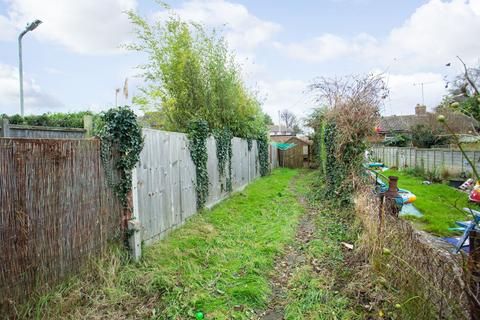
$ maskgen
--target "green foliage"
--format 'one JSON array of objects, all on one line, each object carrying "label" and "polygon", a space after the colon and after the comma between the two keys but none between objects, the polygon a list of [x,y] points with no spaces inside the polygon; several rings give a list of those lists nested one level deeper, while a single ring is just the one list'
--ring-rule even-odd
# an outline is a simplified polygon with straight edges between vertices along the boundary
[{"label": "green foliage", "polygon": [[423,124],[417,124],[411,128],[412,134],[412,142],[415,147],[424,148],[431,148],[432,146],[445,144],[448,143],[448,137],[442,136],[445,132],[439,129],[435,129],[430,126]]},{"label": "green foliage", "polygon": [[83,117],[86,115],[90,115],[94,116],[93,112],[87,111],[81,111],[83,112],[69,113],[45,113],[41,115],[34,115],[22,116],[17,114],[10,116],[3,114],[0,118],[7,118],[10,124],[26,125],[37,126],[60,127],[75,128],[83,128]]},{"label": "green foliage", "polygon": [[146,111],[160,113],[155,116],[155,126],[170,131],[187,132],[189,123],[198,119],[204,119],[211,130],[229,128],[234,136],[243,138],[256,137],[266,132],[266,120],[255,95],[247,90],[233,55],[229,50],[224,39],[213,32],[209,34],[199,25],[183,22],[179,17],[171,15],[167,18],[152,25],[132,11],[127,14],[135,27],[138,41],[127,48],[144,53],[148,56],[148,63],[140,67],[146,86],[142,88],[139,96],[135,97],[135,103],[139,104]]},{"label": "green foliage", "polygon": [[[124,207],[127,207],[127,197],[132,185],[132,171],[139,159],[140,153],[143,147],[143,138],[140,125],[138,123],[135,113],[127,106],[113,108],[101,114],[101,126],[98,130],[97,133],[101,140],[101,155],[103,164],[106,171],[107,180],[114,189]],[[116,160],[114,164],[115,169],[120,173],[120,178],[118,182],[114,182],[113,176],[113,172],[108,169],[112,158]]]},{"label": "green foliage", "polygon": [[268,138],[265,134],[264,136],[262,136],[257,139],[257,143],[259,159],[260,172],[261,176],[265,176],[269,174],[270,170],[269,163],[269,158],[268,149],[269,147]]},{"label": "green foliage", "polygon": [[314,159],[322,175],[325,171],[325,153],[324,136],[325,116],[327,108],[322,107],[320,108],[315,108],[311,114],[306,118],[305,123],[306,125],[314,130],[314,133],[312,138],[313,142],[313,151]]},{"label": "green foliage", "polygon": [[341,153],[339,150],[339,136],[337,125],[335,121],[330,121],[325,124],[324,136],[325,154],[325,181],[324,196],[329,199],[334,199],[339,206],[344,206],[350,204],[352,200],[353,188],[352,178],[360,176],[364,153],[367,147],[363,141],[350,141],[344,144]]},{"label": "green foliage", "polygon": [[394,137],[387,140],[384,143],[385,146],[404,147],[408,146],[408,145],[411,140],[411,138],[405,134],[399,133],[401,134],[395,134]]},{"label": "green foliage", "polygon": [[340,185],[345,177],[345,175],[342,169],[343,169],[339,164],[336,153],[336,141],[337,133],[336,126],[335,122],[330,121],[326,123],[324,131],[324,143],[326,156],[325,169],[325,183],[326,187],[324,187],[325,197],[329,198],[333,198],[337,196]]},{"label": "green foliage", "polygon": [[253,143],[253,139],[251,138],[247,138],[247,145],[248,151],[251,151]]},{"label": "green foliage", "polygon": [[216,153],[218,161],[218,170],[221,177],[225,177],[225,171],[227,163],[228,165],[228,173],[226,177],[226,184],[225,189],[228,193],[232,191],[232,179],[231,175],[232,171],[232,167],[231,163],[232,159],[232,139],[233,137],[231,132],[228,128],[221,130],[215,130],[214,135],[216,142]]},{"label": "green foliage", "polygon": [[455,104],[454,104],[449,105],[455,110],[465,114],[477,120],[478,121],[480,121],[480,96],[476,95],[473,95],[460,102]]},{"label": "green foliage", "polygon": [[268,113],[264,113],[264,121],[265,125],[274,125],[273,121],[269,114]]},{"label": "green foliage", "polygon": [[197,120],[191,122],[188,127],[189,148],[192,160],[196,167],[196,182],[197,206],[198,209],[203,208],[207,200],[208,194],[209,180],[207,166],[208,157],[207,146],[207,139],[210,133],[207,122],[203,120]]}]

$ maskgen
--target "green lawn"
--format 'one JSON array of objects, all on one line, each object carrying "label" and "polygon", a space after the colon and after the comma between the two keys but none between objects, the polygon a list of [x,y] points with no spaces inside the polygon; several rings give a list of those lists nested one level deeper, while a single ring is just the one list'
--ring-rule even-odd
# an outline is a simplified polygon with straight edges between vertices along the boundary
[{"label": "green lawn", "polygon": [[55,319],[62,318],[79,319],[84,318],[133,319],[192,319],[197,311],[205,313],[207,319],[250,319],[255,311],[265,307],[271,293],[269,281],[276,256],[280,254],[285,244],[293,240],[299,217],[304,210],[289,186],[298,171],[286,169],[277,169],[270,176],[257,180],[241,192],[234,195],[211,210],[197,215],[162,241],[145,249],[143,260],[137,264],[127,263],[120,249],[108,258],[95,262],[95,269],[72,279],[59,287],[50,294],[41,297],[37,303],[22,308],[19,312],[20,318],[32,318]]},{"label": "green lawn", "polygon": [[411,218],[417,221],[420,228],[436,235],[443,236],[454,234],[447,228],[455,226],[454,222],[458,220],[468,220],[469,218],[467,214],[457,209],[458,208],[470,207],[479,209],[477,205],[469,203],[467,194],[459,191],[447,185],[437,183],[430,185],[422,185],[423,179],[411,176],[401,171],[393,170],[389,170],[383,173],[387,176],[394,175],[399,177],[399,188],[407,189],[416,195],[417,199],[413,204],[425,215],[420,218]]}]

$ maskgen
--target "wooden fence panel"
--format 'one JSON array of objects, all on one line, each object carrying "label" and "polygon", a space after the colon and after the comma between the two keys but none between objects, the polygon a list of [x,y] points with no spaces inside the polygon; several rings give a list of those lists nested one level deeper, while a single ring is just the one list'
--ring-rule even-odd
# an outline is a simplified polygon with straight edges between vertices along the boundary
[{"label": "wooden fence panel", "polygon": [[4,304],[7,299],[15,301],[27,297],[33,291],[39,288],[35,284],[55,285],[67,275],[79,269],[90,255],[100,253],[106,249],[108,241],[117,238],[121,233],[122,209],[118,199],[108,187],[100,157],[100,140],[65,140],[0,138],[0,243],[0,285],[1,299]]},{"label": "wooden fence panel", "polygon": [[[188,147],[188,140],[185,134],[148,129],[144,129],[145,144],[140,156],[140,161],[136,168],[137,184],[135,189],[138,200],[138,211],[140,223],[142,227],[142,238],[148,245],[163,238],[168,232],[181,225],[196,212],[196,194],[195,190],[196,176],[195,166],[192,161]],[[241,189],[259,176],[257,143],[253,140],[251,150],[249,150],[247,141],[235,137],[232,141],[232,186],[234,191]],[[214,138],[210,136],[207,140],[208,159],[207,164],[210,186],[206,206],[211,207],[229,195],[226,190],[226,177],[220,177],[216,152],[216,143]]]}]

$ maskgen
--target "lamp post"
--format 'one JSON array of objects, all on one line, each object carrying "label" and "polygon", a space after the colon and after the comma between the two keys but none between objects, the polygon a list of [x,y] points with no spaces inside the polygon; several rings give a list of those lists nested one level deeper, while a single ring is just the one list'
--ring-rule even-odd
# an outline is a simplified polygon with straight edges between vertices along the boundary
[{"label": "lamp post", "polygon": [[30,31],[32,31],[38,27],[42,22],[42,21],[38,20],[38,19],[28,24],[27,25],[26,29],[21,33],[20,34],[18,38],[19,58],[19,71],[20,93],[20,100],[21,116],[24,116],[24,107],[23,86],[23,73],[22,52],[22,42],[21,42],[24,35]]}]

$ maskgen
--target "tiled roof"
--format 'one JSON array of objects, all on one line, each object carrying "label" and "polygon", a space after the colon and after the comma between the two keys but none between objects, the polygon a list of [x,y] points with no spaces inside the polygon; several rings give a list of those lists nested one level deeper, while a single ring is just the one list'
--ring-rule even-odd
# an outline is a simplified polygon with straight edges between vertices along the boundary
[{"label": "tiled roof", "polygon": [[[409,132],[413,126],[420,124],[438,126],[439,124],[436,119],[438,114],[428,112],[421,115],[411,115],[391,116],[383,117],[380,121],[380,133],[397,132]],[[441,113],[445,115],[449,125],[455,132],[462,133],[466,133],[473,130],[471,129],[479,126],[479,122],[461,113],[443,110]]]}]

